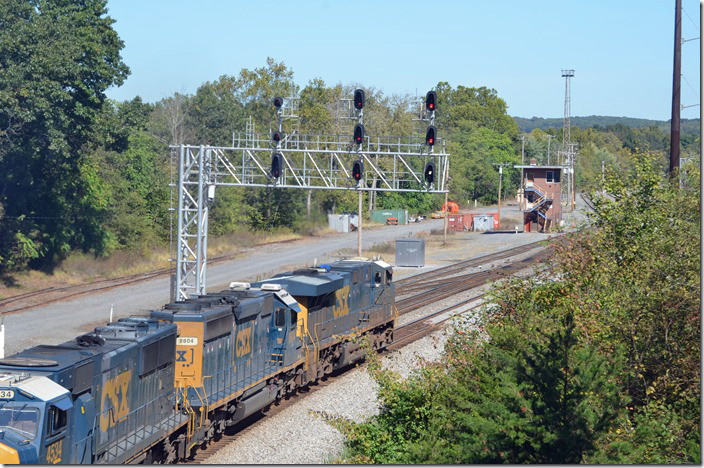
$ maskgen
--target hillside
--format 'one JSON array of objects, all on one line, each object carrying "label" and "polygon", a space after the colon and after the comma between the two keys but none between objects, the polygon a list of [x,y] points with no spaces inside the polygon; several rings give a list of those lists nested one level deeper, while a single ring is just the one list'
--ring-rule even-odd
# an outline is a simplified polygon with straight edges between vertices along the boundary
[{"label": "hillside", "polygon": [[[670,120],[666,121],[624,117],[602,116],[594,116],[576,117],[571,117],[571,126],[582,128],[597,127],[595,126],[605,127],[620,124],[630,127],[637,128],[646,128],[654,125],[665,131],[669,132],[670,128]],[[563,118],[543,118],[535,117],[529,118],[513,117],[522,132],[529,132],[536,128],[543,130],[550,128],[561,128],[563,124]],[[696,132],[700,132],[700,119],[681,119],[681,130],[683,133]]]}]

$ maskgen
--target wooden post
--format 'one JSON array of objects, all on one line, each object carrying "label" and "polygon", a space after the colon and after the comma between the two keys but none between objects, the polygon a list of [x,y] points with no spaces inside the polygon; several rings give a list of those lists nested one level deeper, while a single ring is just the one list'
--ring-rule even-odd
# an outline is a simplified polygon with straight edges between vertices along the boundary
[{"label": "wooden post", "polygon": [[445,193],[444,218],[444,238],[443,243],[446,243],[447,235],[448,221],[447,217],[448,213],[448,192]]},{"label": "wooden post", "polygon": [[358,192],[359,196],[358,209],[358,253],[359,258],[362,256],[362,197],[362,193],[363,193],[360,189]]},{"label": "wooden post", "polygon": [[500,215],[501,205],[501,196],[502,180],[503,166],[499,166],[499,179],[498,200],[498,213],[499,223],[500,225],[500,221],[501,217]]}]

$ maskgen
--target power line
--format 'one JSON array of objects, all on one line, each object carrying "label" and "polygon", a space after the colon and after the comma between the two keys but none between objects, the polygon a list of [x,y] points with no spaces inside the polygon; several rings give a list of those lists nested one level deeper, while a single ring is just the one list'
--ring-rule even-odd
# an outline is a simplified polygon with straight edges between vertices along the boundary
[{"label": "power line", "polygon": [[692,19],[688,14],[684,8],[683,6],[682,9],[682,10],[690,21],[698,31],[699,27]]},{"label": "power line", "polygon": [[682,77],[690,88],[695,94],[697,97],[698,100],[699,98],[699,96],[696,90],[692,86],[686,78],[687,77],[683,74],[681,74]]}]

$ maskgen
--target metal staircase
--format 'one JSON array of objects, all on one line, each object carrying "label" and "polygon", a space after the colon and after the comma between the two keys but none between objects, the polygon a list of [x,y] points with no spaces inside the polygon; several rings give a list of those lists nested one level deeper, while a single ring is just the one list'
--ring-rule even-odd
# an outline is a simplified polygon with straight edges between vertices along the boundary
[{"label": "metal staircase", "polygon": [[547,217],[547,213],[552,205],[552,198],[548,198],[540,189],[535,186],[531,186],[529,187],[525,187],[525,194],[532,192],[537,198],[534,199],[532,208],[525,210],[526,213],[536,213],[542,220],[543,229],[547,228],[550,220]]}]

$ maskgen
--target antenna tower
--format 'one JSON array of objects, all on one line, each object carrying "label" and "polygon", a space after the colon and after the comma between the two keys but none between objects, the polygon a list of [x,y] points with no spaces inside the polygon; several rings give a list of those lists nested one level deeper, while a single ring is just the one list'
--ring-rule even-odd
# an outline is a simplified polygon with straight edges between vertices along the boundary
[{"label": "antenna tower", "polygon": [[565,99],[564,110],[563,133],[563,153],[566,157],[567,175],[567,187],[568,205],[572,209],[569,211],[574,211],[576,186],[575,173],[575,154],[574,145],[571,144],[570,129],[570,117],[571,113],[570,104],[570,80],[574,75],[574,69],[562,70],[562,75],[565,79]]},{"label": "antenna tower", "polygon": [[566,150],[571,141],[570,138],[570,117],[571,113],[570,106],[570,78],[574,77],[574,69],[568,70],[562,70],[562,77],[565,77],[565,99],[564,110],[563,133],[563,148]]}]

